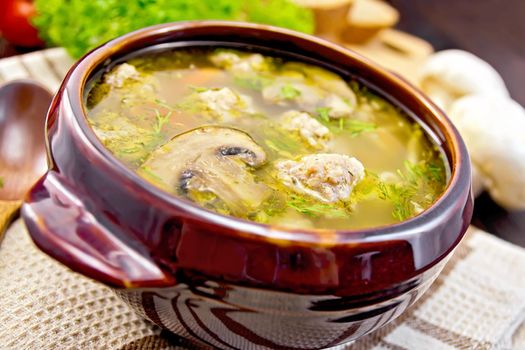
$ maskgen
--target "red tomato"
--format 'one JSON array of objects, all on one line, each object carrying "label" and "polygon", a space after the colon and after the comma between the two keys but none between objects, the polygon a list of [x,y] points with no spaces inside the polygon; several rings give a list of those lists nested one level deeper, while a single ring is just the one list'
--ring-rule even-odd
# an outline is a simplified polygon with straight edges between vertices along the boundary
[{"label": "red tomato", "polygon": [[32,25],[30,22],[30,18],[35,15],[35,8],[33,2],[30,0],[0,0],[0,31],[2,36],[12,44],[16,46],[33,47],[41,46],[45,43],[38,37],[38,32]]}]

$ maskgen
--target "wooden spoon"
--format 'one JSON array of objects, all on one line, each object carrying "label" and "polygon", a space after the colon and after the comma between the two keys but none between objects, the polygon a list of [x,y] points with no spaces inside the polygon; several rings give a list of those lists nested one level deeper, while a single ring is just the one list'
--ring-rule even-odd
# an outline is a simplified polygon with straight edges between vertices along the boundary
[{"label": "wooden spoon", "polygon": [[17,213],[25,194],[36,181],[47,170],[45,143],[45,132],[44,132],[46,112],[51,102],[52,97],[51,93],[37,83],[30,80],[16,80],[0,86],[0,240],[8,225]]}]

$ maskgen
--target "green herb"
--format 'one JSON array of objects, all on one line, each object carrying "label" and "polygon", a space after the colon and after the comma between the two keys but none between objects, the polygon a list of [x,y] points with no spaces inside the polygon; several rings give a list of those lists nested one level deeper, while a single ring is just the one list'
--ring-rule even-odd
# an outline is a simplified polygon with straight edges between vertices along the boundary
[{"label": "green herb", "polygon": [[234,83],[243,88],[244,88],[257,91],[261,91],[272,82],[272,80],[268,78],[260,76],[255,76],[251,77],[235,77],[234,79]]},{"label": "green herb", "polygon": [[137,170],[147,177],[152,181],[159,184],[164,184],[164,181],[158,176],[147,166],[143,166]]},{"label": "green herb", "polygon": [[280,96],[284,99],[288,100],[292,100],[300,96],[301,92],[290,84],[286,84],[281,87],[280,94]]},{"label": "green herb", "polygon": [[423,160],[417,163],[405,162],[404,169],[398,169],[397,174],[399,181],[395,182],[383,182],[377,175],[370,171],[366,171],[365,177],[361,182],[357,184],[352,193],[351,202],[355,203],[365,199],[376,197],[391,203],[393,207],[392,216],[400,221],[405,220],[418,214],[418,208],[426,208],[432,204],[443,189],[444,183],[444,179],[446,175],[443,166],[436,162]]},{"label": "green herb", "polygon": [[207,92],[205,91],[211,90],[210,88],[202,87],[193,86],[189,86],[190,89],[198,93]]},{"label": "green herb", "polygon": [[412,197],[416,194],[417,189],[410,184],[398,183],[390,183],[378,182],[378,196],[380,199],[387,200],[392,203],[393,207],[392,216],[400,221],[404,220],[414,215],[414,210],[413,205],[411,202]]},{"label": "green herb", "polygon": [[157,108],[156,110],[155,108],[155,113],[156,121],[155,125],[153,127],[155,134],[160,134],[164,125],[168,123],[169,119],[172,114],[172,111],[168,111],[166,114],[162,115]]},{"label": "green herb", "polygon": [[377,128],[376,124],[368,122],[352,119],[347,119],[343,121],[341,117],[339,126],[340,130],[346,131],[350,132],[352,136],[357,136],[365,132],[371,132],[376,130]]},{"label": "green herb", "polygon": [[316,115],[319,120],[325,125],[330,128],[334,132],[340,132],[345,131],[350,132],[351,136],[357,136],[361,134],[361,133],[374,131],[378,128],[376,124],[359,120],[343,118],[335,119],[330,119],[329,114],[332,108],[328,107],[317,107],[316,110]]},{"label": "green herb", "polygon": [[343,97],[343,101],[349,106],[352,107],[353,105],[353,104],[350,100],[349,98],[345,97],[344,99]]},{"label": "green herb", "polygon": [[330,122],[329,113],[331,109],[330,107],[320,107],[316,109],[316,111],[318,118],[327,123],[329,123]]},{"label": "green herb", "polygon": [[247,216],[257,222],[263,223],[267,223],[271,218],[281,214],[287,209],[286,204],[282,196],[278,194],[273,193],[268,200],[265,201],[257,212]]},{"label": "green herb", "polygon": [[0,189],[4,187],[4,178],[0,176]]},{"label": "green herb", "polygon": [[271,149],[281,157],[288,158],[294,158],[294,154],[297,154],[304,147],[301,139],[294,134],[280,128],[276,125],[272,123],[265,127],[262,134],[266,135],[263,142],[265,143],[267,147]]},{"label": "green herb", "polygon": [[227,20],[238,20],[275,25],[310,33],[314,31],[314,21],[312,11],[300,7],[291,0],[140,0],[133,1],[105,0],[91,1],[79,0],[35,0],[36,14],[32,21],[39,30],[39,35],[50,44],[65,47],[72,56],[77,58],[93,48],[116,37],[140,28],[151,25],[176,21],[206,19]]},{"label": "green herb", "polygon": [[282,143],[277,142],[267,139],[269,140],[265,140],[265,143],[268,147],[281,156],[288,158],[293,158],[293,154],[286,150],[286,145]]},{"label": "green herb", "polygon": [[352,192],[351,201],[355,203],[361,200],[365,199],[374,195],[378,185],[379,181],[379,177],[375,173],[365,170],[365,177],[361,181],[357,183]]},{"label": "green herb", "polygon": [[161,107],[162,107],[170,111],[174,110],[172,109],[174,108],[166,103],[166,102],[159,99],[155,99],[155,103]]},{"label": "green herb", "polygon": [[291,193],[287,201],[287,205],[297,211],[301,213],[315,218],[319,217],[334,218],[344,218],[348,217],[349,213],[347,209],[333,204],[334,203],[324,203],[317,201],[317,200],[299,196]]}]

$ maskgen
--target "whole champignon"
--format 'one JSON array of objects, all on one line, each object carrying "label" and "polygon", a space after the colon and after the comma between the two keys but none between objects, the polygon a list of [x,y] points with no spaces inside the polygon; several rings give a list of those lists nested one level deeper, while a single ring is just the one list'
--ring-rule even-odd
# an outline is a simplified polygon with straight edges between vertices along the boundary
[{"label": "whole champignon", "polygon": [[460,50],[445,50],[432,55],[423,66],[420,72],[419,83],[420,88],[437,104],[446,110],[457,99],[470,94],[476,94],[494,96],[508,97],[509,95],[503,80],[496,70],[486,62],[474,55],[468,52]]},{"label": "whole champignon", "polygon": [[521,210],[525,208],[525,110],[513,100],[500,96],[471,95],[456,101],[450,108],[449,115],[459,130],[467,145],[474,166],[480,174],[484,185],[494,200],[506,209]]},{"label": "whole champignon", "polygon": [[236,129],[225,127],[208,126],[195,129],[177,136],[151,154],[138,170],[139,174],[167,190],[187,197],[207,207],[211,207],[222,212],[239,216],[245,216],[256,210],[265,199],[271,194],[271,190],[263,184],[256,182],[254,176],[249,170],[260,166],[266,162],[266,153],[248,134]]},{"label": "whole champignon", "polygon": [[308,143],[311,146],[318,149],[324,149],[331,138],[331,136],[329,129],[307,113],[292,110],[284,113],[280,118],[282,124],[284,129],[298,133],[302,139]]},{"label": "whole champignon", "polygon": [[286,160],[278,162],[276,165],[278,172],[277,177],[287,187],[295,192],[308,195],[324,202],[330,203],[348,200],[355,185],[365,177],[364,168],[361,162],[355,158],[339,154],[313,154],[302,157],[299,161]]}]

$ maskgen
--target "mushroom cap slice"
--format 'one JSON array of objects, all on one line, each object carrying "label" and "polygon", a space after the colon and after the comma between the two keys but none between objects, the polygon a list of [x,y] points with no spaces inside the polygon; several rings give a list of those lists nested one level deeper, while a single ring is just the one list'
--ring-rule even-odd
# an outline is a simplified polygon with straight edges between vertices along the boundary
[{"label": "mushroom cap slice", "polygon": [[207,126],[198,128],[176,136],[151,154],[138,170],[139,174],[165,190],[187,197],[204,206],[226,214],[241,216],[247,216],[255,211],[271,193],[271,189],[265,185],[256,182],[249,168],[257,168],[266,162],[266,153],[249,135],[242,131],[227,127]]}]

